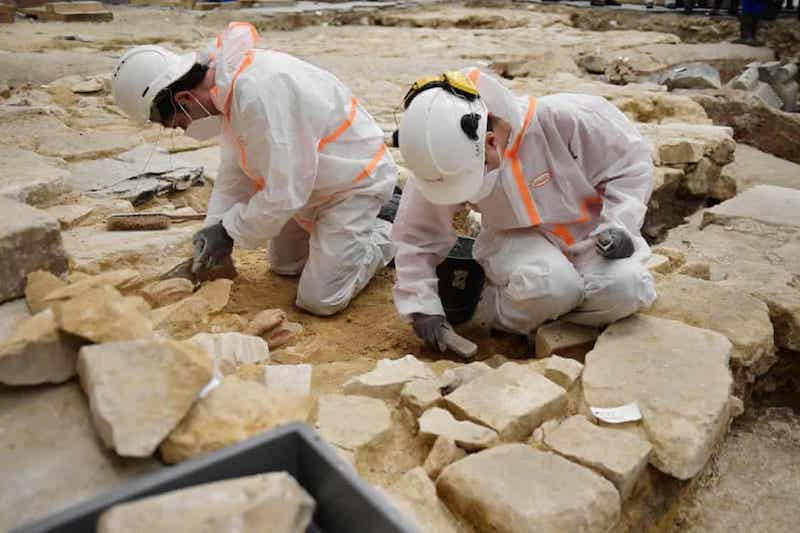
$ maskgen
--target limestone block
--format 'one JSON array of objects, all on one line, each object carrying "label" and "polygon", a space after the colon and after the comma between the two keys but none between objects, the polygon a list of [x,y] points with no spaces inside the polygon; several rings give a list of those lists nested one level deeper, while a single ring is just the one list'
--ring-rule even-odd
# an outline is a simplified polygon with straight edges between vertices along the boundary
[{"label": "limestone block", "polygon": [[445,370],[440,378],[441,393],[445,395],[451,393],[460,386],[470,382],[492,369],[489,365],[484,362],[473,362],[468,364]]},{"label": "limestone block", "polygon": [[664,187],[681,181],[684,179],[685,174],[683,170],[679,168],[667,167],[658,166],[654,168],[654,184],[653,189],[655,193]]},{"label": "limestone block", "polygon": [[46,270],[58,275],[66,271],[68,265],[57,221],[42,211],[23,204],[0,198],[0,212],[4,213],[0,227],[0,303],[24,295],[25,280],[28,273],[38,270]]},{"label": "limestone block", "polygon": [[122,132],[106,131],[88,131],[80,132],[67,127],[62,130],[52,131],[46,131],[39,136],[39,143],[37,147],[37,152],[46,156],[56,157],[71,161],[86,159],[96,159],[125,151],[143,143],[141,137]]},{"label": "limestone block", "polygon": [[163,460],[171,464],[195,457],[241,441],[279,425],[293,421],[309,422],[316,402],[309,396],[302,396],[272,391],[261,383],[243,380],[235,376],[227,376],[218,387],[213,389],[193,406],[187,415],[161,444],[160,450]]},{"label": "limestone block", "polygon": [[306,396],[311,394],[312,368],[311,364],[300,364],[290,365],[271,365],[264,368],[264,377],[265,383],[270,390]]},{"label": "limestone block", "polygon": [[364,447],[375,443],[388,434],[391,424],[391,413],[382,400],[360,396],[349,396],[334,394],[320,396],[319,403],[316,428],[324,439],[335,446],[348,451],[355,452]]},{"label": "limestone block", "polygon": [[276,328],[286,319],[285,313],[279,309],[268,309],[260,312],[249,322],[244,332],[245,334],[259,336],[264,335]]},{"label": "limestone block", "polygon": [[103,445],[93,426],[88,401],[75,380],[58,385],[27,387],[0,387],[0,451],[0,475],[3,479],[3,495],[0,499],[0,530],[7,531],[69,506],[116,488],[146,473],[162,467],[155,459],[121,459]]},{"label": "limestone block", "polygon": [[440,389],[440,381],[432,379],[418,379],[409,382],[404,385],[400,395],[402,404],[411,410],[414,415],[418,416],[431,407],[437,404],[442,396]]},{"label": "limestone block", "polygon": [[636,482],[646,468],[652,445],[634,433],[607,427],[600,427],[591,423],[583,415],[577,415],[567,419],[555,429],[544,436],[544,444],[566,458],[593,469],[605,477],[615,485],[623,501],[628,498]]},{"label": "limestone block", "polygon": [[78,351],[83,343],[79,339],[59,332],[54,313],[48,309],[21,323],[5,343],[0,344],[0,382],[9,385],[30,385],[46,383],[62,383],[75,375]]},{"label": "limestone block", "polygon": [[686,263],[677,270],[677,273],[680,274],[704,280],[710,280],[711,272],[710,266],[708,263],[699,261],[692,261]]},{"label": "limestone block", "polygon": [[705,151],[705,147],[702,142],[695,140],[688,140],[684,138],[666,138],[658,141],[655,147],[656,153],[656,165],[663,165],[695,163],[700,161]]},{"label": "limestone block", "polygon": [[793,113],[797,112],[797,107],[798,93],[800,86],[797,81],[792,81],[782,84],[777,84],[772,87],[783,103],[782,109],[787,112]]},{"label": "limestone block", "polygon": [[507,363],[499,368],[485,374],[460,388],[443,399],[448,409],[461,419],[468,419],[493,429],[498,432],[500,438],[505,441],[526,439],[544,420],[557,416],[566,408],[566,391],[540,374],[524,366],[514,363]]},{"label": "limestone block", "polygon": [[164,280],[152,282],[143,288],[140,293],[153,307],[159,307],[177,302],[184,298],[191,296],[194,290],[194,285],[190,280],[182,278],[173,278]]},{"label": "limestone block", "polygon": [[122,456],[145,457],[153,453],[160,443],[187,413],[198,394],[212,378],[213,364],[210,357],[191,343],[154,340],[139,340],[86,346],[81,349],[78,361],[78,370],[83,388],[89,399],[95,428],[105,444]]},{"label": "limestone block", "polygon": [[681,479],[690,479],[703,468],[713,449],[724,433],[729,418],[727,406],[733,380],[728,365],[732,348],[730,341],[719,333],[686,325],[680,322],[643,315],[636,315],[608,327],[587,357],[582,379],[584,396],[588,404],[594,407],[615,407],[636,401],[642,414],[642,424],[654,449],[649,462],[661,471]]},{"label": "limestone block", "polygon": [[234,332],[216,334],[208,333],[200,333],[188,339],[213,357],[214,363],[214,375],[219,378],[234,373],[239,366],[246,363],[260,363],[268,361],[270,354],[267,344],[259,337],[244,335]]},{"label": "limestone block", "polygon": [[7,339],[14,333],[20,324],[32,316],[27,307],[24,299],[19,299],[6,303],[0,304],[0,345],[4,344]]},{"label": "limestone block", "polygon": [[196,330],[197,327],[207,323],[210,315],[221,311],[227,304],[229,300],[232,281],[227,279],[220,279],[204,283],[194,294],[175,303],[155,309],[152,314],[154,326],[159,330],[175,334],[182,332]]},{"label": "limestone block", "polygon": [[30,312],[34,314],[38,313],[49,307],[51,303],[43,301],[46,296],[57,289],[67,286],[67,282],[47,271],[36,271],[28,274],[26,278],[25,297]]},{"label": "limestone block", "polygon": [[447,466],[461,459],[466,456],[466,452],[456,444],[454,440],[445,436],[439,436],[436,439],[423,465],[424,470],[432,480],[436,480],[443,469]]},{"label": "limestone block", "polygon": [[344,385],[344,393],[353,394],[378,398],[388,399],[397,397],[406,383],[418,379],[435,379],[436,375],[429,367],[410,354],[398,360],[386,359],[379,360],[373,370],[365,374],[351,378]]},{"label": "limestone block", "polygon": [[161,231],[136,231],[116,232],[98,231],[94,228],[81,227],[63,232],[64,247],[74,269],[92,273],[97,273],[108,268],[120,268],[125,265],[136,265],[145,258],[154,273],[160,273],[160,267],[174,260],[175,253],[184,248],[189,249],[193,234],[202,227],[198,224],[180,224]]},{"label": "limestone block", "polygon": [[63,168],[63,161],[43,157],[33,152],[4,144],[0,149],[0,197],[22,203],[33,205],[41,205],[50,203],[69,190],[67,183],[70,175],[69,171]]},{"label": "limestone block", "polygon": [[214,531],[235,531],[239,533],[255,533],[265,531],[280,533],[293,533],[306,531],[312,519],[315,506],[314,500],[288,472],[273,472],[190,486],[186,488],[116,505],[102,514],[98,522],[98,533],[127,533],[133,531],[146,531],[150,533],[171,533],[179,531],[186,533],[200,533]]},{"label": "limestone block", "polygon": [[773,329],[767,305],[753,296],[723,287],[711,282],[682,275],[676,274],[660,279],[657,283],[658,299],[648,310],[642,311],[649,315],[680,321],[689,325],[716,331],[727,337],[732,344],[731,360],[735,366],[758,367],[763,358],[769,359],[775,350]]},{"label": "limestone block", "polygon": [[605,73],[606,65],[606,60],[603,56],[594,54],[589,54],[580,58],[578,64],[588,72],[592,74],[601,74]]},{"label": "limestone block", "polygon": [[668,258],[671,264],[673,269],[681,267],[686,261],[686,254],[680,249],[663,246],[652,248],[653,254],[657,254]]},{"label": "limestone block", "polygon": [[422,467],[418,467],[409,471],[388,488],[387,492],[397,507],[412,521],[419,531],[442,533],[457,533],[463,530],[459,525],[456,519],[448,509],[440,500],[436,493],[436,488]]},{"label": "limestone block", "polygon": [[130,269],[124,269],[120,270],[115,270],[92,276],[88,276],[80,280],[58,288],[47,294],[44,298],[45,302],[55,302],[61,300],[67,300],[81,295],[92,289],[105,286],[117,288],[123,288],[135,282],[139,279],[140,275],[138,271]]},{"label": "limestone block", "polygon": [[151,320],[142,312],[149,307],[140,297],[124,297],[113,287],[106,285],[88,291],[77,297],[55,305],[54,309],[60,330],[96,343],[134,340],[153,336],[153,326]]},{"label": "limestone block", "polygon": [[491,447],[497,440],[498,436],[496,431],[469,421],[457,421],[449,411],[438,407],[433,407],[425,412],[419,419],[419,433],[424,436],[445,437],[454,441],[458,446],[467,451],[475,451]]},{"label": "limestone block", "polygon": [[758,68],[748,68],[738,76],[729,81],[726,87],[737,90],[753,91],[757,88],[759,80]]},{"label": "limestone block", "polygon": [[800,228],[800,190],[769,185],[757,185],[734,198],[703,211],[703,225],[711,224],[726,225],[736,220],[748,219],[771,225]]},{"label": "limestone block", "polygon": [[578,379],[583,371],[583,364],[571,358],[565,358],[554,355],[548,359],[544,375],[553,382],[567,390],[569,390]]},{"label": "limestone block", "polygon": [[[702,196],[709,195],[712,184],[717,185],[720,179],[721,173],[721,168],[707,157],[703,157],[688,171],[687,171],[681,184],[681,191],[693,196]],[[724,190],[718,188],[717,194],[722,195],[726,194]]]},{"label": "limestone block", "polygon": [[569,356],[580,360],[590,350],[599,334],[598,328],[573,324],[561,321],[556,321],[541,326],[537,329],[535,341],[536,358],[544,358],[556,353],[562,356]]},{"label": "limestone block", "polygon": [[677,89],[721,89],[721,84],[719,72],[713,67],[704,63],[696,62],[678,66],[667,72],[663,83],[667,86],[670,91]]},{"label": "limestone block", "polygon": [[763,82],[759,82],[754,92],[756,97],[767,106],[777,109],[781,109],[783,106],[783,102],[780,97],[770,85]]},{"label": "limestone block", "polygon": [[478,530],[506,533],[518,533],[535,531],[552,532],[580,531],[587,532],[607,532],[617,523],[620,513],[620,497],[614,486],[601,476],[556,454],[537,450],[524,444],[507,444],[471,455],[445,468],[437,480],[438,494],[449,507],[475,525]]},{"label": "limestone block", "polygon": [[45,212],[57,219],[62,230],[70,229],[79,225],[90,217],[93,211],[93,207],[89,205],[72,204],[70,205],[58,205],[47,208]]}]

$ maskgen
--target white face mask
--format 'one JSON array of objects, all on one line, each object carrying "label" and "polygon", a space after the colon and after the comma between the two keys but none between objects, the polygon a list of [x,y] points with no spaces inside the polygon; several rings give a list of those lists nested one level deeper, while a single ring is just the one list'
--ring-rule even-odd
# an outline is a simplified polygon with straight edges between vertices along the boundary
[{"label": "white face mask", "polygon": [[483,184],[476,194],[468,200],[469,203],[476,204],[490,195],[494,188],[499,178],[500,173],[503,167],[504,160],[501,152],[499,148],[496,148],[500,164],[498,167],[488,172],[484,175]]},{"label": "white face mask", "polygon": [[184,132],[187,136],[199,141],[204,141],[215,137],[220,134],[222,127],[222,119],[221,115],[212,115],[192,94],[192,96],[198,104],[208,116],[198,119],[192,119],[191,117],[181,105],[183,111],[191,120],[191,122]]}]

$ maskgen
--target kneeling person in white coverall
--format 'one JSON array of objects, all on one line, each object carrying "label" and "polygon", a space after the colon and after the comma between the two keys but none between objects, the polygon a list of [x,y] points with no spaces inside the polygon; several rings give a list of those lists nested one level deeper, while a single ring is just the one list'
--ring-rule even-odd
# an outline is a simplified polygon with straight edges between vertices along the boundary
[{"label": "kneeling person in white coverall", "polygon": [[194,272],[214,267],[230,256],[234,243],[249,248],[263,247],[269,240],[268,257],[271,269],[281,275],[300,275],[296,305],[315,314],[328,315],[341,311],[366,285],[378,269],[391,262],[393,251],[389,238],[391,223],[376,218],[382,204],[391,197],[398,171],[383,141],[383,132],[352,95],[349,89],[330,73],[286,54],[256,48],[259,38],[252,24],[232,22],[201,57],[195,54],[177,55],[157,46],[138,46],[121,57],[112,79],[115,102],[134,120],[159,122],[166,127],[184,129],[187,135],[203,140],[221,134],[221,162],[203,229],[194,236],[196,251],[193,266]]},{"label": "kneeling person in white coverall", "polygon": [[415,332],[432,348],[444,351],[445,312],[437,292],[436,267],[447,255],[457,238],[452,226],[453,215],[466,202],[482,214],[482,228],[474,247],[474,257],[484,268],[487,279],[471,323],[528,336],[543,322],[561,317],[576,324],[603,326],[649,306],[656,297],[653,278],[644,265],[651,253],[640,232],[652,188],[653,170],[650,148],[634,126],[618,109],[601,97],[562,93],[537,99],[513,94],[495,79],[476,69],[448,73],[436,80],[420,80],[408,93],[398,133],[401,153],[415,176],[406,183],[392,235],[397,250],[395,300],[399,313],[412,319]]}]

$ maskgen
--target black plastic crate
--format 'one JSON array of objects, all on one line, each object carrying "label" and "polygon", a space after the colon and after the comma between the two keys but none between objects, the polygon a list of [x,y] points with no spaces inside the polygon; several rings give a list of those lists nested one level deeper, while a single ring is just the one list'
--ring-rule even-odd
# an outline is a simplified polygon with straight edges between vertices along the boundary
[{"label": "black plastic crate", "polygon": [[40,521],[15,529],[10,533],[94,533],[100,514],[113,505],[208,482],[274,471],[288,471],[316,501],[315,514],[307,532],[342,533],[349,532],[392,533],[420,533],[377,489],[369,485],[326,444],[320,436],[307,425],[298,422],[284,425],[247,440],[189,461],[151,473],[104,494],[51,515]]}]

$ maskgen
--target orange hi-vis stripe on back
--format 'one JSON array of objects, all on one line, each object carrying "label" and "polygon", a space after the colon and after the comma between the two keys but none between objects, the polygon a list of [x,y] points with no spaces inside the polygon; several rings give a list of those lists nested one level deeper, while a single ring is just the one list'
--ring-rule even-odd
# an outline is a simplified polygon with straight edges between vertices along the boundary
[{"label": "orange hi-vis stripe on back", "polygon": [[[581,209],[582,215],[580,219],[567,223],[568,224],[581,224],[586,223],[589,219],[588,205],[593,204],[602,203],[603,201],[602,197],[597,196],[588,198],[581,203]],[[565,224],[556,224],[553,229],[553,233],[563,240],[568,246],[572,246],[575,242],[575,239]]]},{"label": "orange hi-vis stripe on back", "polygon": [[318,145],[318,150],[322,151],[327,144],[333,142],[347,130],[352,124],[355,118],[357,110],[357,100],[352,96],[350,111],[347,118],[345,120],[335,131],[321,140]]},{"label": "orange hi-vis stripe on back", "polygon": [[541,221],[526,182],[519,157],[519,151],[523,137],[531,121],[535,111],[536,103],[536,99],[531,96],[529,102],[529,106],[521,129],[512,148],[505,151],[505,156],[511,159],[512,165],[512,169],[518,188],[532,225],[539,225]]},{"label": "orange hi-vis stripe on back", "polygon": [[224,105],[224,110],[223,108],[224,115],[229,123],[231,119],[230,112],[236,82],[243,71],[253,63],[254,59],[254,51],[251,50],[246,53],[245,57],[236,72],[232,80]]},{"label": "orange hi-vis stripe on back", "polygon": [[368,166],[363,169],[355,178],[352,183],[357,184],[371,174],[380,162],[384,156],[386,152],[387,148],[385,144],[383,144],[371,161]]}]

